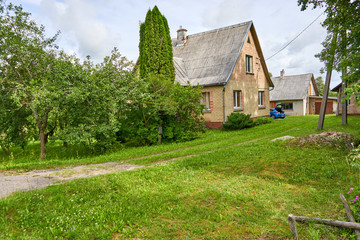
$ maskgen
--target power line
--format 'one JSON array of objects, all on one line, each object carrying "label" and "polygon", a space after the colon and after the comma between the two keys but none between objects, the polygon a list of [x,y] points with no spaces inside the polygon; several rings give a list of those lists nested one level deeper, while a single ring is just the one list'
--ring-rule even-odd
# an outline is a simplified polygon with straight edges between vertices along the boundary
[{"label": "power line", "polygon": [[314,20],[305,28],[296,36],[289,42],[287,44],[274,54],[268,58],[267,57],[266,61],[270,59],[282,51],[287,47],[293,42],[303,33],[314,23],[326,12],[322,12],[320,15],[315,18],[315,20]]}]

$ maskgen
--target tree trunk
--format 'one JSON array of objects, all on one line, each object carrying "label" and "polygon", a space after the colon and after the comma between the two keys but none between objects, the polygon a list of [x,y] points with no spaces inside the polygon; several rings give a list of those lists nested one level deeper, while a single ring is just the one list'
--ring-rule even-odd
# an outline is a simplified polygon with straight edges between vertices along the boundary
[{"label": "tree trunk", "polygon": [[46,136],[44,132],[45,131],[41,129],[39,130],[40,136],[40,146],[41,150],[40,157],[41,160],[45,160],[46,158]]}]

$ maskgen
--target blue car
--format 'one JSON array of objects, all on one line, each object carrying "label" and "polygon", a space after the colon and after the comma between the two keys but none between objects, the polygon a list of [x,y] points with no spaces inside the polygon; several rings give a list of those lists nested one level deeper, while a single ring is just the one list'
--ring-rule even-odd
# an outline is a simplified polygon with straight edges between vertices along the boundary
[{"label": "blue car", "polygon": [[282,109],[283,104],[280,103],[275,106],[275,108],[271,108],[270,111],[270,117],[274,118],[272,119],[281,118],[285,118],[285,113]]}]

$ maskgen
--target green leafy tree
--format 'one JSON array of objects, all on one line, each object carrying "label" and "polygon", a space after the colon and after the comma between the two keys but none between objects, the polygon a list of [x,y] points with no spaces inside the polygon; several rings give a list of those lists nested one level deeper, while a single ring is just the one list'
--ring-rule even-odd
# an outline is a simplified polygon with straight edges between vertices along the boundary
[{"label": "green leafy tree", "polygon": [[[158,77],[153,76],[144,81],[140,79],[133,79],[132,83],[133,87],[129,90],[127,105],[122,123],[120,132],[125,138],[124,140],[129,140],[136,145],[146,145],[158,143],[160,134],[164,142],[185,141],[196,138],[199,132],[205,130],[204,121],[202,114],[203,106],[200,102],[201,94],[200,87],[181,86],[177,83],[175,84]],[[158,132],[161,125],[162,133]]]},{"label": "green leafy tree", "polygon": [[[318,57],[327,64],[332,62],[333,57],[335,70],[343,71],[343,75],[342,77],[348,84],[352,84],[350,92],[356,94],[356,97],[359,101],[359,93],[357,92],[359,88],[360,70],[360,2],[351,0],[298,0],[298,5],[300,5],[302,10],[307,9],[310,4],[313,8],[324,7],[327,16],[322,25],[327,29],[328,34],[323,44],[324,48]],[[335,41],[333,40],[335,35]]]},{"label": "green leafy tree", "polygon": [[315,79],[316,86],[318,90],[319,96],[322,96],[323,95],[324,87],[325,86],[323,78],[320,76]]},{"label": "green leafy tree", "polygon": [[53,74],[54,66],[54,61],[56,57],[54,41],[57,35],[52,38],[45,38],[44,26],[38,26],[34,21],[30,19],[30,14],[23,11],[21,6],[16,6],[11,3],[7,5],[1,0],[0,15],[0,37],[1,41],[0,48],[0,56],[2,79],[2,84],[7,86],[7,93],[19,109],[24,108],[30,109],[34,118],[39,134],[41,145],[41,159],[45,159],[46,152],[45,147],[47,137],[52,131],[53,127],[49,121],[50,116],[55,107],[52,103],[54,99],[61,98],[61,85],[57,77]]},{"label": "green leafy tree", "polygon": [[116,134],[120,129],[119,121],[122,117],[123,112],[128,99],[127,97],[133,77],[131,73],[132,63],[122,56],[117,49],[114,49],[110,57],[106,57],[102,63],[95,65],[88,59],[82,63],[78,60],[72,60],[68,62],[68,69],[72,69],[72,93],[63,101],[61,106],[62,112],[61,118],[59,118],[60,123],[60,129],[56,137],[67,143],[81,143],[86,144],[94,150],[102,152],[116,144],[117,138]]},{"label": "green leafy tree", "polygon": [[160,12],[156,5],[152,10],[148,10],[145,20],[145,22],[141,24],[140,29],[140,40],[139,47],[140,55],[139,59],[140,71],[140,77],[145,78],[151,75],[159,75],[166,76],[166,80],[173,82],[175,78],[175,71],[173,63],[172,43],[169,29],[167,20]]}]

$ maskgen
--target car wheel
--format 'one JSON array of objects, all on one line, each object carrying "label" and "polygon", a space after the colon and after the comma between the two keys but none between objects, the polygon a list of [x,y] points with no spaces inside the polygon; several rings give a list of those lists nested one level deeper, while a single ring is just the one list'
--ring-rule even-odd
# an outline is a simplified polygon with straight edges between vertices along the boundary
[{"label": "car wheel", "polygon": [[271,118],[276,119],[276,116],[274,115],[271,116],[273,117]]}]

